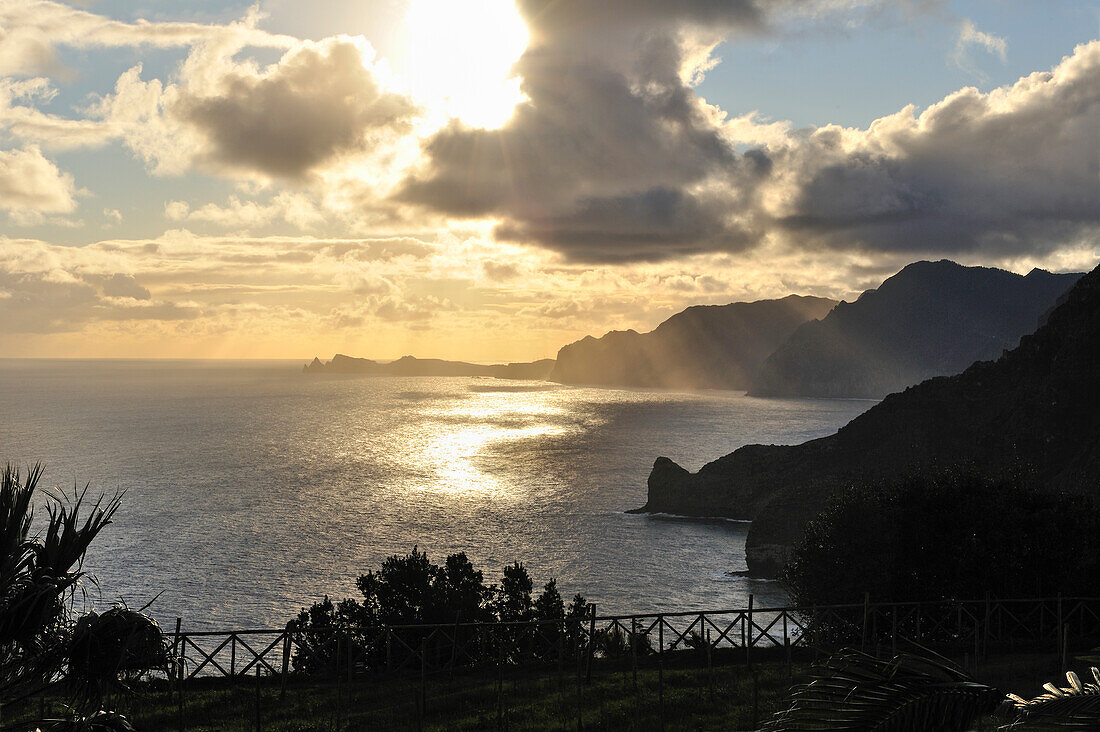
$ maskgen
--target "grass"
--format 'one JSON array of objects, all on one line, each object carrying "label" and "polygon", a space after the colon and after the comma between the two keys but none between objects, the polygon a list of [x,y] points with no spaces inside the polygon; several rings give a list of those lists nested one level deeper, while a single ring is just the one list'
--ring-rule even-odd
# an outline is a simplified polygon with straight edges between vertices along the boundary
[{"label": "grass", "polygon": [[[783,705],[791,682],[803,679],[813,657],[805,651],[788,666],[784,654],[762,652],[750,670],[739,651],[725,650],[713,654],[713,669],[707,670],[705,656],[697,650],[667,653],[661,671],[654,656],[647,657],[635,674],[630,658],[596,660],[591,682],[578,684],[574,668],[566,672],[553,664],[538,668],[472,671],[401,678],[358,677],[352,682],[290,680],[284,688],[278,678],[198,679],[185,684],[182,709],[177,691],[162,680],[145,684],[137,695],[112,699],[108,705],[126,714],[140,731],[253,732],[258,728],[266,731],[297,732],[328,730],[551,730],[574,729],[614,730],[751,730]],[[1026,696],[1040,693],[1042,682],[1060,680],[1059,661],[1053,654],[1036,651],[1012,651],[982,662],[975,674],[980,681]],[[41,711],[39,700],[3,710],[4,730],[31,730]],[[1094,662],[1090,656],[1069,663],[1079,674]],[[56,702],[46,702],[46,713],[58,714]],[[984,720],[981,729],[996,729],[995,720]],[[421,690],[427,697],[421,709]]]}]

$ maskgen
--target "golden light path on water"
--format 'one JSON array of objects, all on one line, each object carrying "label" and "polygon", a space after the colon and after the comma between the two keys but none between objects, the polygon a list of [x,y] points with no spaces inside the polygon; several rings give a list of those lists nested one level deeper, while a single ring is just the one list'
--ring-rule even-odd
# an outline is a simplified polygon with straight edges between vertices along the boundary
[{"label": "golden light path on water", "polygon": [[447,408],[422,410],[424,422],[408,445],[408,456],[427,474],[436,476],[423,485],[421,489],[456,494],[475,492],[503,498],[516,493],[509,493],[507,482],[497,475],[480,467],[478,459],[497,443],[565,434],[566,426],[549,422],[546,418],[563,416],[566,410],[561,406],[550,403],[554,391],[477,391],[472,399]]}]

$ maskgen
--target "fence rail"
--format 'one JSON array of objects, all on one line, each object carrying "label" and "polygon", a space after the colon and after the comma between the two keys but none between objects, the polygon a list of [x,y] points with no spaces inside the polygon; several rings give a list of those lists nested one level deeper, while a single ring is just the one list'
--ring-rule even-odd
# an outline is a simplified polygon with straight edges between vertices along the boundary
[{"label": "fence rail", "polygon": [[175,633],[169,635],[179,679],[213,676],[232,677],[257,673],[287,677],[307,655],[332,661],[331,673],[349,675],[366,672],[403,673],[434,673],[489,664],[563,663],[567,659],[591,662],[591,658],[663,653],[689,648],[710,652],[725,649],[743,649],[747,663],[752,661],[752,648],[793,649],[823,642],[896,649],[900,640],[973,651],[976,656],[993,643],[1028,641],[1059,649],[1072,639],[1100,637],[1100,598],[1067,597],[960,601],[873,602],[813,607],[754,607],[752,595],[747,608],[596,616],[594,605],[588,618],[542,622],[534,621],[391,626],[380,628],[304,629],[269,629],[184,631],[178,619]]}]

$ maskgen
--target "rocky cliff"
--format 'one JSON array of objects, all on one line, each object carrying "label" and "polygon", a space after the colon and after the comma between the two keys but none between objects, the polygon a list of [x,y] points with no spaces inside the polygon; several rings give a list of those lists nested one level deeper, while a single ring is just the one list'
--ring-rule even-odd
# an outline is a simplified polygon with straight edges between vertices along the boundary
[{"label": "rocky cliff", "polygon": [[1040,319],[1081,274],[1055,274],[1037,269],[1024,276],[993,268],[964,266],[945,260],[910,264],[876,288],[865,292],[853,303],[841,303],[823,319],[802,325],[763,362],[748,391],[757,396],[859,397],[879,398],[932,377],[957,373],[976,361],[995,358],[1037,327]]},{"label": "rocky cliff", "polygon": [[1049,487],[1100,493],[1100,320],[1100,267],[1080,279],[1039,329],[997,360],[978,362],[956,376],[934,378],[889,396],[831,436],[794,446],[746,446],[705,466],[693,475],[666,458],[658,458],[650,475],[647,511],[753,519],[747,546],[749,569],[760,576],[773,576],[782,566],[792,545],[800,538],[805,524],[823,508],[831,492],[850,480],[957,466],[994,474],[1025,471]]},{"label": "rocky cliff", "polygon": [[590,336],[560,349],[550,379],[563,383],[642,387],[746,389],[752,374],[769,354],[802,324],[826,315],[837,301],[792,295],[781,299],[713,306],[690,307],[666,320],[651,332],[613,331],[598,339]]}]

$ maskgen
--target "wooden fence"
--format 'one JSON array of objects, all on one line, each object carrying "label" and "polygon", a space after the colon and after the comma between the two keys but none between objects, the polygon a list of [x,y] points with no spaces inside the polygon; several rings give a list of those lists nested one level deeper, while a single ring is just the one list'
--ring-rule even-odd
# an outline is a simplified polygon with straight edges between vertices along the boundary
[{"label": "wooden fence", "polygon": [[552,622],[464,623],[322,630],[267,629],[218,631],[185,631],[179,619],[171,641],[178,681],[207,675],[231,677],[260,673],[287,678],[294,670],[326,671],[340,676],[364,673],[435,673],[486,665],[577,662],[590,665],[593,657],[665,653],[688,648],[709,652],[732,648],[743,649],[746,662],[751,663],[755,649],[799,647],[842,644],[892,651],[906,641],[983,656],[990,644],[1026,642],[1063,654],[1069,641],[1100,637],[1100,598],[981,599],[972,601],[874,602],[815,607],[755,608],[752,596],[744,609],[598,616],[594,605],[588,618]]}]

